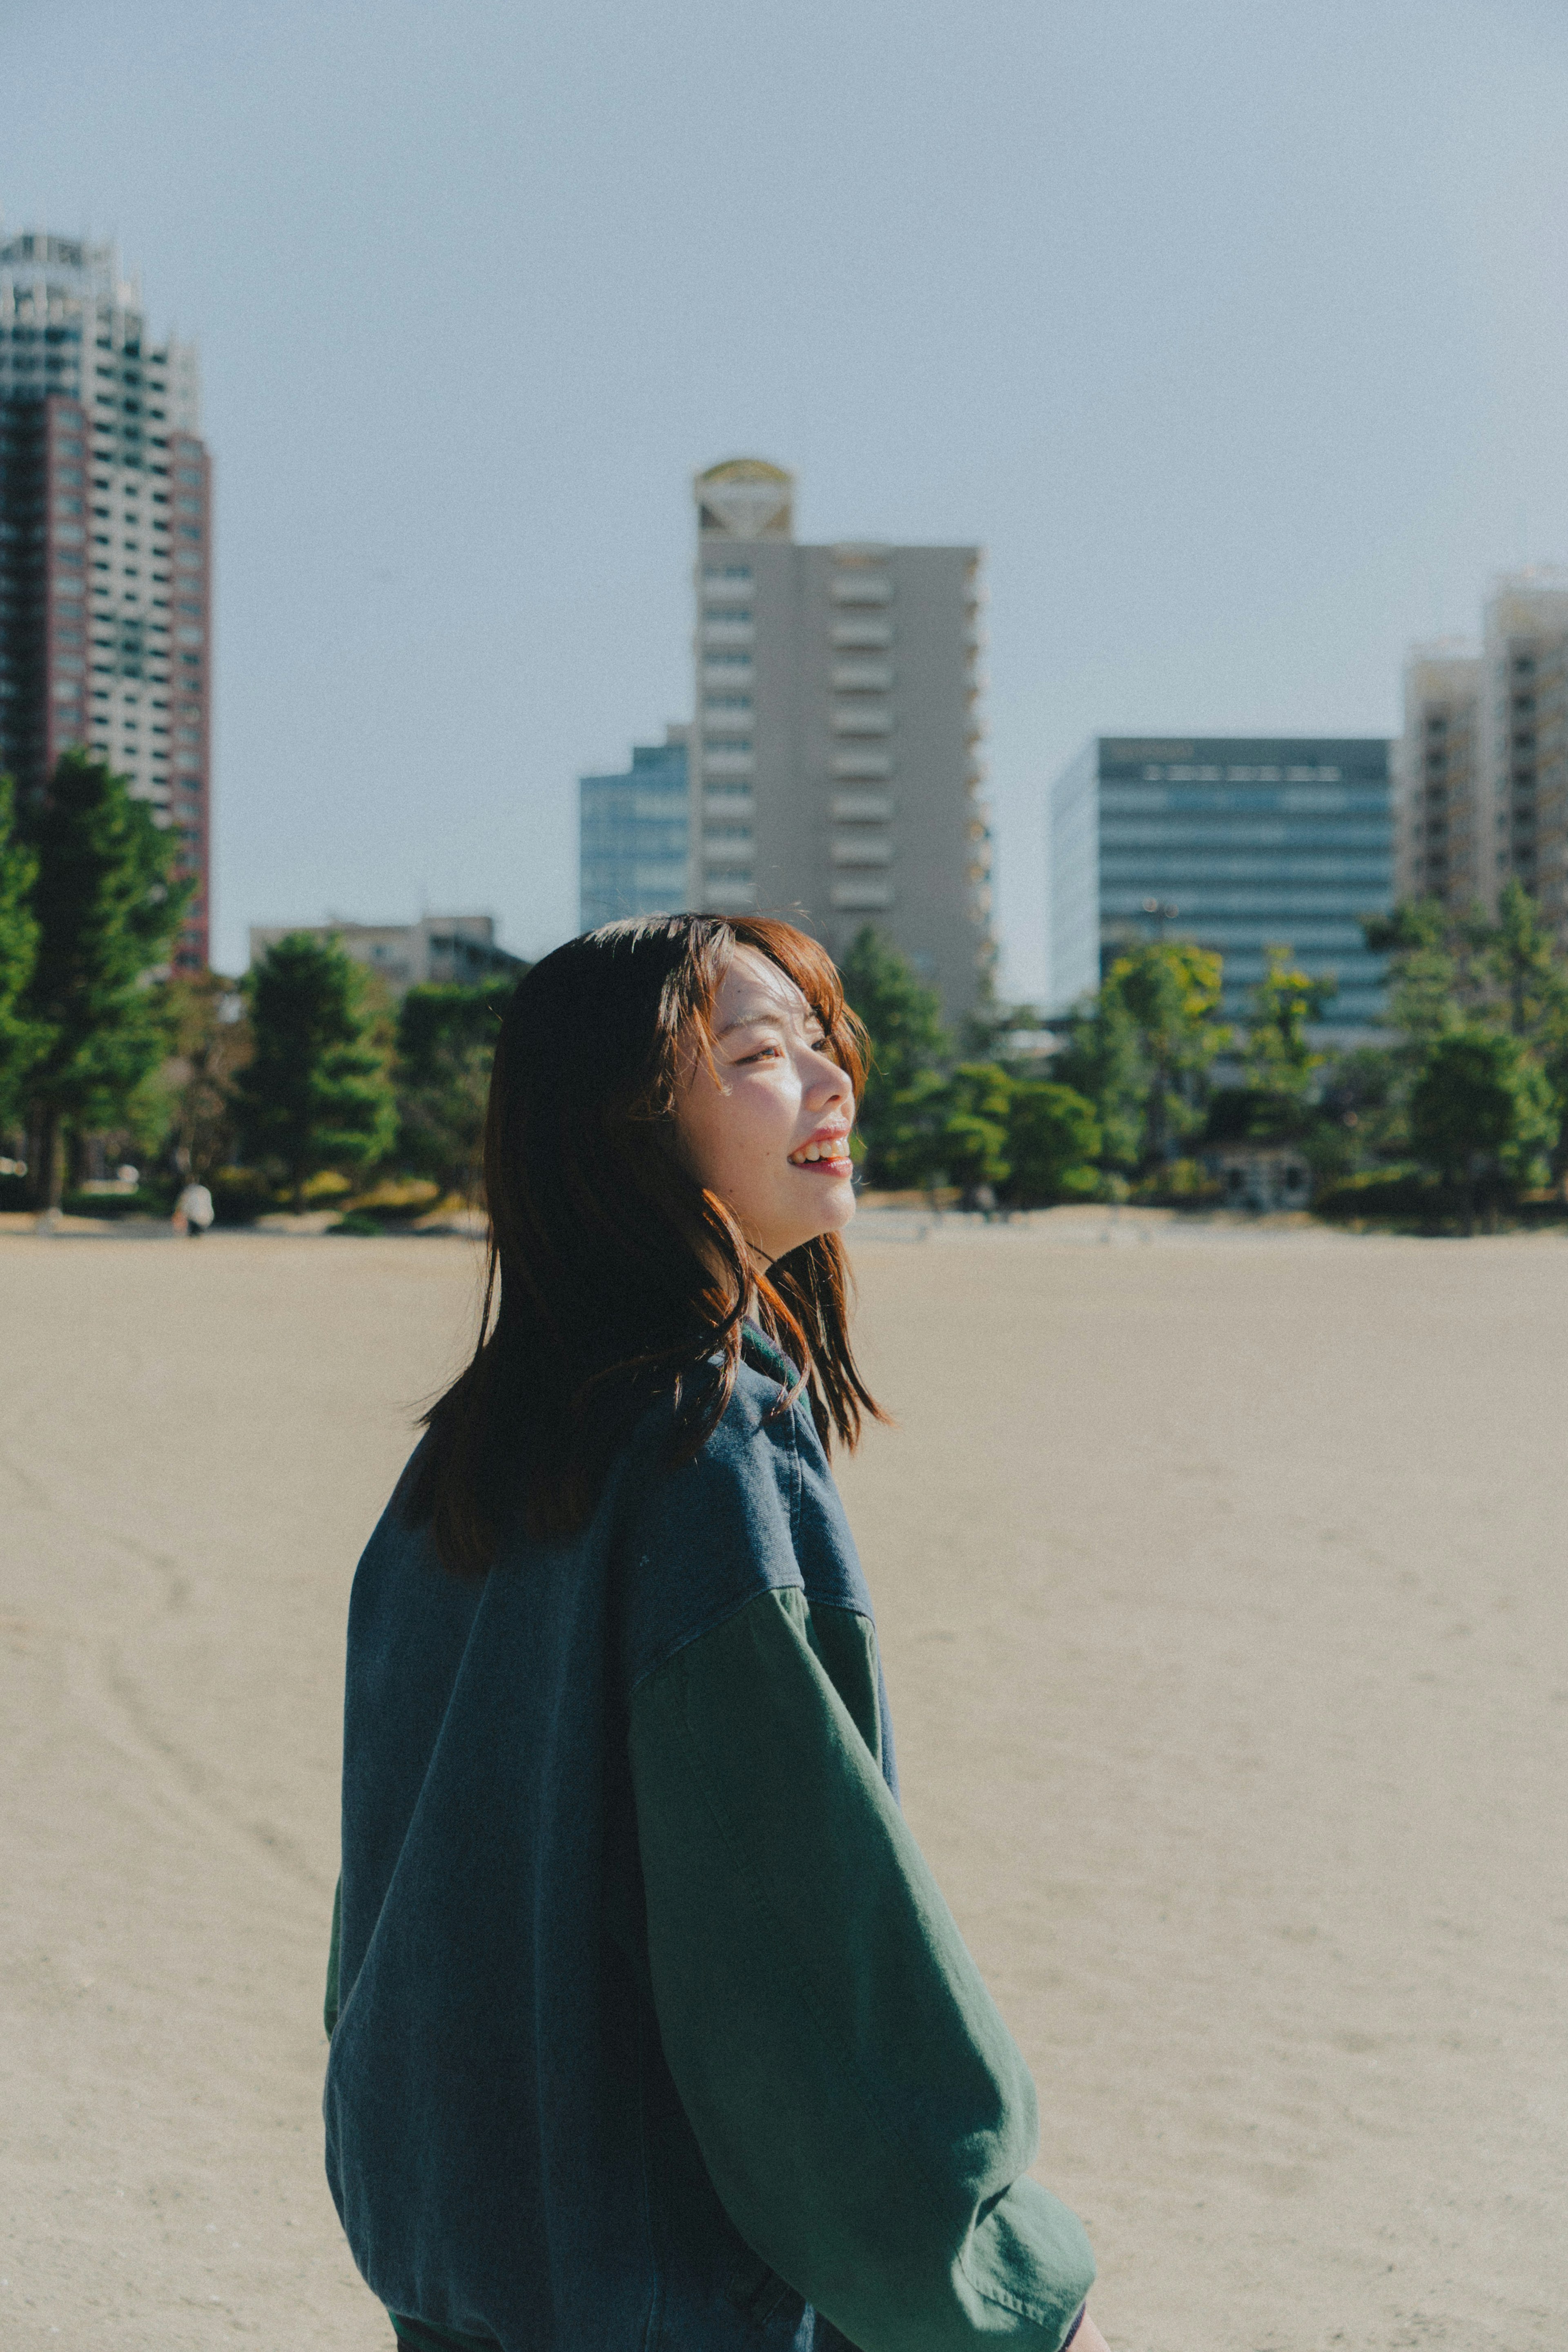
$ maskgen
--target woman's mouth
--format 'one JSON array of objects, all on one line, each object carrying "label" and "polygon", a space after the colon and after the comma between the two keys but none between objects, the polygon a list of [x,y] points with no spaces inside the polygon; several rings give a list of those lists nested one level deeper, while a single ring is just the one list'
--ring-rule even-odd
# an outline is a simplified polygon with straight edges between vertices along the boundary
[{"label": "woman's mouth", "polygon": [[846,1132],[813,1138],[789,1156],[790,1165],[809,1171],[841,1175],[852,1172],[852,1161],[849,1151],[848,1136]]}]

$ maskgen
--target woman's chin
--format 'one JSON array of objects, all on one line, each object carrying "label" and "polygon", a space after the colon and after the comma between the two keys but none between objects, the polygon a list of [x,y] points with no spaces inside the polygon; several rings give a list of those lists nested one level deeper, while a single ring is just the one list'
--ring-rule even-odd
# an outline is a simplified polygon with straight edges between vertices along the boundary
[{"label": "woman's chin", "polygon": [[812,1179],[813,1183],[820,1189],[820,1196],[813,1203],[810,1223],[802,1219],[786,1245],[774,1253],[774,1263],[822,1235],[841,1231],[850,1224],[857,1210],[852,1177]]},{"label": "woman's chin", "polygon": [[847,1175],[821,1180],[823,1196],[818,1206],[813,1233],[809,1238],[841,1231],[848,1226],[856,1213],[856,1202],[852,1176]]}]

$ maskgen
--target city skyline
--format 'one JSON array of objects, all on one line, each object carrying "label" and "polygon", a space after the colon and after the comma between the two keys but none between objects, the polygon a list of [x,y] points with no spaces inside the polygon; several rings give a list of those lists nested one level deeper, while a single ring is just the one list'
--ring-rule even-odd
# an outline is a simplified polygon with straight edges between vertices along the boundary
[{"label": "city skyline", "polygon": [[[8,11],[0,56],[27,101],[8,127],[5,223],[119,237],[141,264],[158,317],[201,339],[206,425],[220,456],[217,959],[236,967],[250,919],[492,904],[509,943],[535,954],[576,920],[576,774],[609,771],[684,705],[690,657],[686,477],[706,454],[761,448],[798,475],[800,538],[984,543],[991,591],[988,712],[998,913],[1011,992],[1042,992],[1042,789],[1091,732],[1395,735],[1406,646],[1471,628],[1478,587],[1500,572],[1568,554],[1567,345],[1556,225],[1568,212],[1568,20],[1525,1],[1264,12],[1228,0],[1149,16],[1133,42],[1112,14],[1008,0],[978,15],[924,5],[744,20],[701,0],[672,20],[542,4],[517,19],[454,0],[438,43],[411,0],[363,16],[284,0],[262,20],[153,0],[131,15],[90,0],[77,11]],[[768,91],[717,204],[709,143],[741,87]]]}]

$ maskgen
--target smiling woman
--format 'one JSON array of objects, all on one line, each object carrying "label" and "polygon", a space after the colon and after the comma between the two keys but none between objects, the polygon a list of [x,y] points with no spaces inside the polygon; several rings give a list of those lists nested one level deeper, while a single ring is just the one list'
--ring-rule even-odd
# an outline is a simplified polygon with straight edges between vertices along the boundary
[{"label": "smiling woman", "polygon": [[[705,1037],[693,1042],[676,1103],[676,1127],[686,1159],[706,1190],[727,1204],[742,1230],[758,1274],[815,1238],[845,1226],[855,1213],[849,1138],[855,1108],[854,1085],[828,1024],[786,970],[756,947],[739,943],[716,992]],[[828,1018],[842,1026],[841,1009]]]},{"label": "smiling woman", "polygon": [[877,1409],[853,1365],[840,1231],[854,1212],[849,1139],[862,1066],[860,1034],[824,950],[783,923],[686,916],[615,925],[563,947],[521,981],[501,1027],[486,1129],[491,1273],[476,1359],[443,1399],[359,1566],[349,1625],[340,1882],[328,1982],[327,2169],[356,2262],[415,2352],[1102,2352],[1082,2306],[1094,2267],[1076,2219],[1027,2175],[1038,2143],[1034,2088],[902,1817],[872,1607],[827,1459]]}]

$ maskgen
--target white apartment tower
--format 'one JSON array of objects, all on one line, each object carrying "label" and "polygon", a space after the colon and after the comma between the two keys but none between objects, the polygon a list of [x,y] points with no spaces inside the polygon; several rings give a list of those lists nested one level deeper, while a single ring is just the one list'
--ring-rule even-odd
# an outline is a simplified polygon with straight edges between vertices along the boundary
[{"label": "white apartment tower", "polygon": [[1513,876],[1534,896],[1559,934],[1568,940],[1568,572],[1541,565],[1498,579],[1485,608],[1481,646],[1452,643],[1414,648],[1406,667],[1405,725],[1397,762],[1396,888],[1400,896],[1435,896],[1459,911],[1477,906],[1494,910],[1503,881]]},{"label": "white apartment tower", "polygon": [[863,924],[875,923],[938,991],[949,1021],[970,1010],[995,955],[990,928],[990,834],[983,794],[980,551],[975,547],[801,546],[792,539],[793,478],[759,459],[734,459],[696,477],[697,524],[695,722],[691,730],[691,904],[716,912],[773,912],[800,924],[841,957]]},{"label": "white apartment tower", "polygon": [[0,237],[0,762],[25,793],[44,790],[61,751],[79,743],[102,755],[181,836],[181,866],[197,884],[174,961],[184,970],[206,966],[209,920],[211,704],[211,469],[200,432],[196,354],[192,345],[149,336],[138,283],[121,276],[114,247],[38,231]]}]

